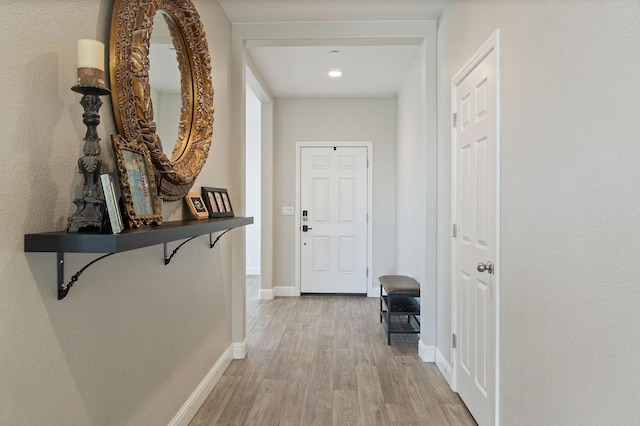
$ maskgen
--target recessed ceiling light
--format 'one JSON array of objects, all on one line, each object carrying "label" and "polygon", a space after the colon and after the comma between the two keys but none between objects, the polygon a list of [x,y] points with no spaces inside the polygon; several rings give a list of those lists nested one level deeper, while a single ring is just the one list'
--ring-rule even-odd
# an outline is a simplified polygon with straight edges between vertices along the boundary
[{"label": "recessed ceiling light", "polygon": [[341,70],[333,69],[328,72],[328,74],[330,77],[337,78],[342,76],[342,72]]}]

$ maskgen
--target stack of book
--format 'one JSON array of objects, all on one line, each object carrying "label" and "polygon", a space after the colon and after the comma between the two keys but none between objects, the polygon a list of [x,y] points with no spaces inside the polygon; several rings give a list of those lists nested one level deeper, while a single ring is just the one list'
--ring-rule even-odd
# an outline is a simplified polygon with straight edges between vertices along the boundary
[{"label": "stack of book", "polygon": [[111,175],[102,173],[101,178],[102,187],[112,232],[115,234],[120,233],[124,227],[117,198],[113,179]]}]

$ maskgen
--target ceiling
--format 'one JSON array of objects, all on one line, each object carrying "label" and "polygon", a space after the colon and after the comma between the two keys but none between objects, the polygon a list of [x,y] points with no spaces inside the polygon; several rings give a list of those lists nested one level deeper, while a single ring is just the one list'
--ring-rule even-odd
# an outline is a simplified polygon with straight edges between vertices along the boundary
[{"label": "ceiling", "polygon": [[[406,73],[417,55],[419,45],[410,45],[332,46],[285,46],[251,47],[247,49],[274,96],[283,98],[300,97],[392,97],[396,95]],[[327,74],[331,70],[342,70],[342,76],[334,79]]]},{"label": "ceiling", "polygon": [[[248,52],[275,97],[384,97],[395,96],[419,49],[418,41],[404,41],[395,43],[359,40],[356,45],[349,41],[336,39],[326,43],[316,43],[306,45],[302,42],[288,43],[248,46]],[[218,0],[232,23],[285,22],[378,21],[411,20],[436,20],[448,0]],[[327,72],[332,69],[340,69],[344,74],[339,78],[330,78]]]},{"label": "ceiling", "polygon": [[364,21],[415,20],[434,20],[438,18],[448,0],[218,0],[232,23],[282,22],[335,21]]}]

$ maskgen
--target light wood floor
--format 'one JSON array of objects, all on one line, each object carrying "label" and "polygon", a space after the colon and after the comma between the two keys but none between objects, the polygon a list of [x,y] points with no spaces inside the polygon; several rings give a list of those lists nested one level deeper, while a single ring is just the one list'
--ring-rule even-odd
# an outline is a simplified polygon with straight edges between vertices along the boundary
[{"label": "light wood floor", "polygon": [[269,301],[257,300],[257,279],[250,278],[247,299],[248,354],[246,359],[233,361],[190,424],[195,425],[364,425],[476,425],[457,394],[452,392],[434,364],[422,362],[417,354],[418,337],[414,335],[392,335],[392,345],[387,347],[384,327],[378,320],[378,299],[359,297],[338,297],[310,296],[279,298]]}]

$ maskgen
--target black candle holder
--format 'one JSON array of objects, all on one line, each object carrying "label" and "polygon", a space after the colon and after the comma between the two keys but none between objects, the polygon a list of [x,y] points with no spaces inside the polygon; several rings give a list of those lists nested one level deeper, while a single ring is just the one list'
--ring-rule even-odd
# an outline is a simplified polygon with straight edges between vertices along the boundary
[{"label": "black candle holder", "polygon": [[68,220],[68,232],[100,232],[106,227],[105,204],[100,185],[100,175],[102,171],[102,161],[100,154],[99,138],[96,129],[100,122],[99,108],[103,105],[100,96],[111,94],[110,90],[104,86],[94,85],[78,84],[70,88],[75,92],[83,94],[80,104],[84,107],[83,122],[88,128],[84,139],[83,156],[78,161],[79,172],[83,175],[84,181],[82,192],[82,197],[74,200],[77,210]]}]

